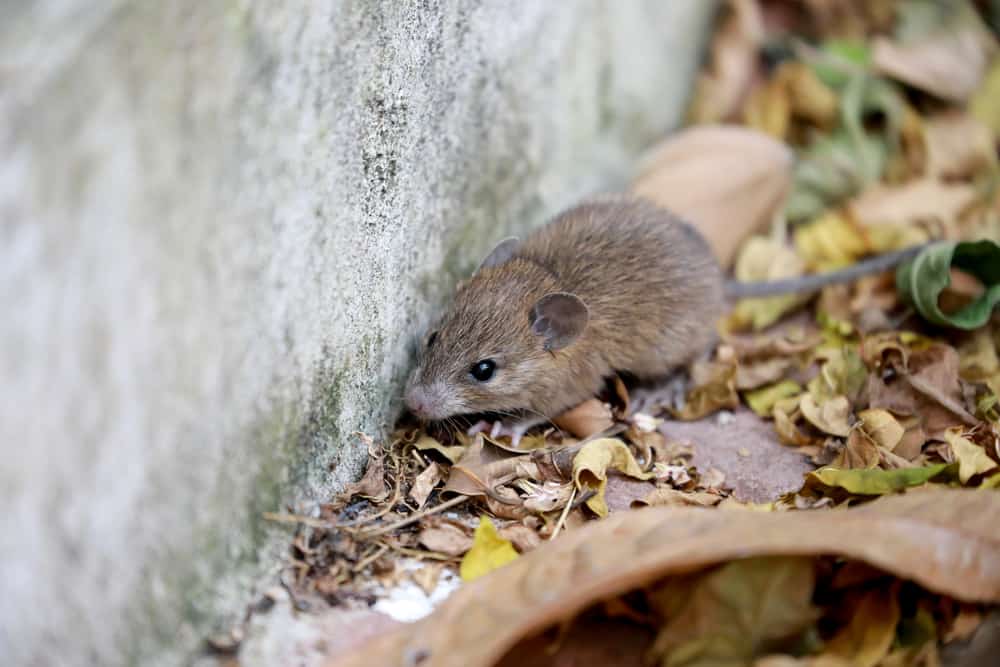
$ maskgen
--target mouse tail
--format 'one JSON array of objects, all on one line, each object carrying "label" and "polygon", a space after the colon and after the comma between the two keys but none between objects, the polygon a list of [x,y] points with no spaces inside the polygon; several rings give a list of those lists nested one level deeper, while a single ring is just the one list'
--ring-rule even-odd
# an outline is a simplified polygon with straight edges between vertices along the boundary
[{"label": "mouse tail", "polygon": [[727,299],[735,300],[814,292],[830,285],[847,283],[894,268],[903,262],[913,258],[932,243],[927,243],[914,246],[901,250],[872,257],[840,270],[792,278],[771,281],[747,282],[732,280],[725,282],[725,294]]}]

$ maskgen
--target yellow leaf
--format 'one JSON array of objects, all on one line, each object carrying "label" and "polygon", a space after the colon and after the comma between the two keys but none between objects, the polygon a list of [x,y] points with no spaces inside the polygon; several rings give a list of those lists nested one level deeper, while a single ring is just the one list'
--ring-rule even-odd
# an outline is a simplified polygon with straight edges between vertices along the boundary
[{"label": "yellow leaf", "polygon": [[870,409],[859,412],[858,416],[865,432],[878,446],[890,451],[894,449],[902,439],[905,430],[891,413],[882,409]]},{"label": "yellow leaf", "polygon": [[837,396],[818,403],[812,395],[807,393],[800,398],[799,407],[804,417],[821,431],[842,437],[847,437],[850,432],[850,426],[848,422],[850,411],[850,404],[845,396]]},{"label": "yellow leaf", "polygon": [[830,271],[853,264],[870,250],[865,237],[850,220],[840,213],[830,212],[809,223],[796,227],[794,238],[798,253],[810,267],[822,271]]},{"label": "yellow leaf", "polygon": [[866,592],[851,616],[850,623],[832,638],[825,647],[827,653],[844,658],[857,667],[875,667],[888,653],[892,646],[900,615],[895,586],[881,586]]},{"label": "yellow leaf", "polygon": [[989,457],[984,448],[962,436],[960,429],[947,429],[944,434],[946,440],[950,446],[955,457],[959,464],[959,479],[964,485],[975,475],[986,472],[996,468],[998,464]]},{"label": "yellow leaf", "polygon": [[944,179],[963,178],[995,168],[997,163],[994,133],[990,128],[972,116],[961,112],[951,112],[933,117],[924,124],[924,134],[926,149],[926,176]]},{"label": "yellow leaf", "polygon": [[744,398],[752,410],[762,417],[770,417],[775,404],[782,399],[798,395],[802,390],[801,386],[793,380],[784,380],[745,393]]},{"label": "yellow leaf", "polygon": [[445,446],[437,440],[427,435],[423,435],[412,445],[417,449],[422,451],[430,449],[437,451],[447,458],[452,463],[458,462],[467,448],[459,445],[453,446]]},{"label": "yellow leaf", "polygon": [[488,517],[482,516],[474,534],[472,546],[462,559],[460,566],[460,576],[463,581],[471,581],[491,572],[516,559],[518,555],[511,542],[499,536],[495,527]]},{"label": "yellow leaf", "polygon": [[994,58],[988,72],[970,101],[969,108],[972,115],[992,129],[994,133],[1000,135],[1000,58]]},{"label": "yellow leaf", "polygon": [[[804,272],[805,266],[801,258],[783,243],[764,237],[753,237],[744,244],[736,261],[734,275],[738,280],[746,282],[762,281],[801,276]],[[741,300],[730,316],[728,323],[733,330],[762,329],[777,321],[781,316],[807,300],[808,296],[790,294],[767,298]]]},{"label": "yellow leaf", "polygon": [[650,479],[654,474],[644,472],[636,461],[632,453],[623,441],[613,438],[600,438],[584,445],[573,460],[573,480],[580,491],[594,491],[595,493],[585,504],[600,517],[607,516],[608,510],[604,497],[608,469],[613,469],[635,478],[643,480]]}]

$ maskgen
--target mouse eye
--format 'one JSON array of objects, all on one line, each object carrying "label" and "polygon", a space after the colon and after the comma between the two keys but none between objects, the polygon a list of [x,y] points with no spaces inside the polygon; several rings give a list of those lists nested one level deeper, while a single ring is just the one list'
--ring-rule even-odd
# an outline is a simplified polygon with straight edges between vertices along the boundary
[{"label": "mouse eye", "polygon": [[491,379],[494,373],[496,366],[495,362],[491,359],[484,359],[486,360],[481,360],[472,365],[470,372],[474,379],[480,382],[485,382]]},{"label": "mouse eye", "polygon": [[428,349],[432,347],[436,341],[438,336],[438,331],[432,331],[429,335],[427,339],[426,346]]}]

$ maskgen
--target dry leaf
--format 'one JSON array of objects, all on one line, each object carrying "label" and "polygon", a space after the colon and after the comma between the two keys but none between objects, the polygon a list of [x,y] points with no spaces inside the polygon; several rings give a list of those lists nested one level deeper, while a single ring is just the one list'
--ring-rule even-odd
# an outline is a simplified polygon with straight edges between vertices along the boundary
[{"label": "dry leaf", "polygon": [[717,505],[723,500],[722,496],[712,493],[695,491],[691,492],[680,491],[675,489],[659,486],[642,499],[632,500],[631,507],[636,508],[646,506],[658,506],[681,507],[688,506],[709,507]]},{"label": "dry leaf", "polygon": [[604,497],[604,493],[607,483],[608,470],[613,469],[636,479],[645,480],[652,478],[654,474],[643,471],[626,444],[620,440],[612,438],[600,438],[584,445],[576,455],[573,461],[573,479],[578,491],[592,491],[596,493],[586,501],[587,506],[596,514],[601,517],[607,516],[608,510]]},{"label": "dry leaf", "polygon": [[990,471],[999,466],[996,461],[990,458],[983,447],[962,436],[961,429],[948,429],[944,434],[945,439],[951,447],[954,457],[959,463],[959,479],[965,485],[973,476]]},{"label": "dry leaf", "polygon": [[[766,281],[800,276],[805,272],[805,266],[801,258],[793,251],[782,243],[763,237],[753,237],[742,246],[734,270],[735,279],[745,282]],[[727,320],[730,330],[739,331],[749,329],[760,330],[774,323],[783,315],[808,299],[808,295],[789,294],[775,297],[756,299],[746,299],[739,302]]]},{"label": "dry leaf", "polygon": [[427,435],[423,435],[412,445],[417,449],[422,451],[429,450],[433,450],[438,452],[444,456],[449,462],[454,463],[460,459],[465,452],[466,448],[460,445],[450,446],[445,446],[437,440]]},{"label": "dry leaf", "polygon": [[347,486],[344,491],[345,496],[358,496],[370,499],[372,502],[379,503],[385,500],[389,494],[389,490],[385,484],[384,477],[385,473],[384,464],[384,459],[381,455],[369,456],[368,464],[362,479]]},{"label": "dry leaf", "polygon": [[734,561],[701,576],[672,578],[646,595],[650,605],[665,622],[648,654],[667,665],[695,664],[706,665],[739,665],[759,656],[764,649],[782,640],[794,639],[813,625],[819,613],[811,602],[815,577],[813,560],[805,557],[764,557]]},{"label": "dry leaf", "polygon": [[578,438],[585,438],[604,431],[611,427],[614,423],[610,407],[594,397],[555,417],[552,421],[556,426]]},{"label": "dry leaf", "polygon": [[861,429],[853,429],[848,437],[846,444],[837,456],[831,463],[833,467],[846,470],[877,468],[881,460],[879,448]]},{"label": "dry leaf", "polygon": [[877,71],[931,94],[952,102],[963,103],[976,91],[985,74],[990,60],[997,50],[996,41],[971,11],[972,20],[955,21],[925,38],[905,43],[893,41],[883,37],[876,37],[872,43],[872,64]]},{"label": "dry leaf", "polygon": [[524,555],[499,572],[458,590],[428,617],[384,635],[354,653],[330,662],[330,667],[349,667],[376,664],[404,664],[406,655],[432,656],[434,666],[483,667],[494,664],[519,640],[576,615],[601,600],[610,599],[675,574],[690,572],[735,558],[795,554],[830,554],[865,562],[904,579],[910,579],[932,591],[970,602],[1000,602],[1000,527],[994,518],[1000,513],[1000,494],[960,489],[935,489],[924,492],[889,496],[852,509],[823,512],[723,512],[692,508],[648,508],[638,512],[624,512],[579,528]]},{"label": "dry leaf", "polygon": [[431,551],[453,556],[459,556],[465,553],[471,548],[473,541],[472,537],[460,527],[450,522],[436,522],[422,528],[417,540]]},{"label": "dry leaf", "polygon": [[437,587],[440,576],[444,566],[442,563],[424,563],[419,569],[411,573],[410,577],[421,589],[428,597],[432,595]]},{"label": "dry leaf", "polygon": [[416,477],[409,493],[409,497],[416,503],[418,509],[423,506],[433,489],[443,478],[443,470],[437,463],[433,462]]},{"label": "dry leaf", "polygon": [[[442,492],[473,496],[487,496],[495,498],[500,492],[497,486],[499,480],[512,476],[536,479],[540,476],[536,464],[531,461],[531,455],[513,455],[485,441],[482,434],[478,434],[466,449],[462,457],[452,466],[446,483]],[[511,500],[519,504],[519,499],[511,491]]]},{"label": "dry leaf", "polygon": [[850,432],[850,425],[848,421],[850,413],[850,404],[845,396],[837,396],[818,403],[812,394],[806,393],[800,397],[799,408],[806,419],[821,431],[842,437],[847,437]]},{"label": "dry leaf", "polygon": [[763,39],[764,32],[759,5],[756,0],[729,0],[728,5],[729,13],[716,31],[712,41],[710,62],[697,79],[689,116],[690,121],[695,124],[712,123],[729,120],[739,108],[758,70],[758,50]]},{"label": "dry leaf", "polygon": [[541,544],[541,539],[536,531],[521,523],[514,523],[502,527],[499,531],[500,537],[509,541],[515,548],[518,552],[523,554],[536,548]]},{"label": "dry leaf", "polygon": [[861,426],[868,437],[879,446],[889,451],[893,451],[903,438],[905,430],[891,413],[885,410],[875,409],[868,409],[858,413]]},{"label": "dry leaf", "polygon": [[464,582],[469,582],[479,578],[507,564],[516,559],[518,555],[511,542],[499,536],[493,523],[488,517],[482,516],[474,534],[472,546],[462,559],[459,570],[461,578]]},{"label": "dry leaf", "polygon": [[852,264],[871,250],[866,237],[847,217],[840,213],[830,212],[813,221],[796,227],[794,237],[797,253],[811,269],[818,271],[832,271]]},{"label": "dry leaf", "polygon": [[775,357],[770,359],[755,362],[741,363],[736,369],[735,388],[741,391],[755,389],[776,382],[784,377],[789,370],[797,363],[793,357]]},{"label": "dry leaf", "polygon": [[783,399],[797,396],[802,393],[802,386],[792,380],[783,380],[783,381],[745,393],[744,398],[750,408],[761,417],[770,417],[777,402]]},{"label": "dry leaf", "polygon": [[990,128],[996,135],[1000,135],[1000,57],[996,57],[993,61],[980,87],[973,96],[969,103],[969,109],[972,115]]},{"label": "dry leaf", "polygon": [[967,184],[947,184],[934,179],[922,179],[900,186],[874,186],[848,204],[850,213],[858,224],[865,226],[889,225],[894,226],[908,226],[920,223],[940,224],[946,227],[952,226],[962,212],[972,205],[979,196],[975,187]]},{"label": "dry leaf", "polygon": [[564,484],[554,481],[546,481],[540,485],[532,484],[528,493],[524,496],[523,505],[529,511],[535,513],[545,513],[561,508],[567,503],[574,488],[572,484]]},{"label": "dry leaf", "polygon": [[970,115],[957,112],[950,112],[927,120],[924,125],[924,135],[926,155],[926,176],[938,178],[963,178],[997,168],[997,160],[994,135],[990,128]]},{"label": "dry leaf", "polygon": [[649,154],[632,186],[632,192],[647,198],[690,222],[705,236],[722,265],[730,266],[743,239],[767,226],[782,206],[791,181],[792,153],[785,145],[764,134],[736,126],[701,126],[682,131],[666,139]]},{"label": "dry leaf", "polygon": [[826,650],[833,655],[844,658],[857,667],[874,667],[889,653],[896,635],[896,627],[900,617],[895,587],[880,586],[867,592],[853,611],[849,624],[828,642]]},{"label": "dry leaf", "polygon": [[736,363],[701,361],[693,364],[691,374],[694,385],[686,396],[684,405],[678,410],[671,410],[674,416],[683,420],[694,420],[699,419],[721,409],[732,409],[738,406],[739,399],[735,386]]}]

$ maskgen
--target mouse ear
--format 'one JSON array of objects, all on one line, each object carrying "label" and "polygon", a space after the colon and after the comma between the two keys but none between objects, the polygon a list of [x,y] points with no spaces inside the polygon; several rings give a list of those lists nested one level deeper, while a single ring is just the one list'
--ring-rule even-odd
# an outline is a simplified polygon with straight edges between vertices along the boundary
[{"label": "mouse ear", "polygon": [[479,270],[500,265],[508,261],[515,255],[520,243],[519,239],[515,237],[509,237],[499,242],[481,263],[478,269]]},{"label": "mouse ear", "polygon": [[549,351],[562,349],[576,340],[586,327],[589,317],[589,310],[582,300],[574,294],[562,292],[548,293],[535,303],[528,317],[534,333],[544,338],[544,349]]}]

